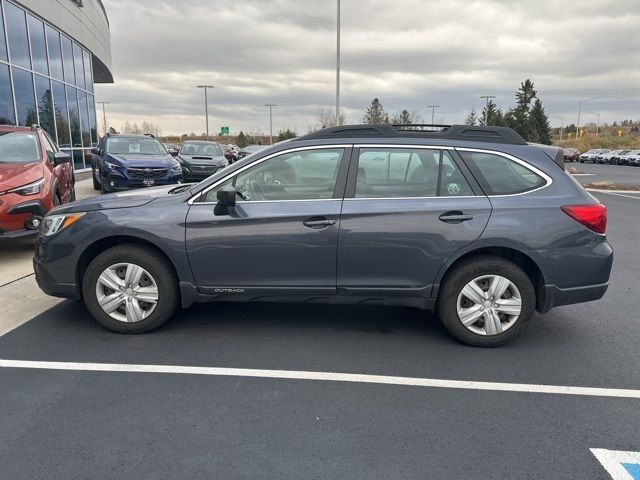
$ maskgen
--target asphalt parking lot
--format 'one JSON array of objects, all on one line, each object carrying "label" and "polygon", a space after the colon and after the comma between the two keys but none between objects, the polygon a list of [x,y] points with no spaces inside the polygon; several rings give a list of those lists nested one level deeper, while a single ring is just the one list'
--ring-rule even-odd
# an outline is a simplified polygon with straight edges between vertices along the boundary
[{"label": "asphalt parking lot", "polygon": [[575,168],[581,173],[575,177],[583,184],[598,182],[609,182],[624,185],[640,185],[640,167],[629,166],[625,165],[603,165],[601,164],[569,162],[565,163],[566,169]]},{"label": "asphalt parking lot", "polygon": [[[640,333],[637,299],[640,294],[638,248],[640,195],[597,193],[609,212],[608,237],[616,252],[610,288],[603,301],[560,308],[535,319],[530,328],[513,343],[493,350],[471,348],[456,343],[435,320],[413,309],[396,308],[221,304],[199,305],[182,312],[160,330],[145,335],[123,336],[107,332],[91,319],[81,304],[64,300],[0,338],[0,438],[0,478],[353,478],[562,478],[566,479],[609,478],[589,448],[640,451]],[[395,378],[430,379],[430,386],[396,384]],[[543,394],[545,386],[600,388],[598,397],[593,390],[560,390]],[[345,381],[333,373],[366,375]],[[450,381],[480,381],[484,385],[457,385]],[[529,385],[522,393],[504,384]],[[616,397],[616,389],[630,389],[628,396]],[[300,380],[300,372],[322,372]],[[1,362],[22,361],[19,369]],[[182,367],[206,367],[197,372]],[[74,362],[49,364],[28,362]]]}]

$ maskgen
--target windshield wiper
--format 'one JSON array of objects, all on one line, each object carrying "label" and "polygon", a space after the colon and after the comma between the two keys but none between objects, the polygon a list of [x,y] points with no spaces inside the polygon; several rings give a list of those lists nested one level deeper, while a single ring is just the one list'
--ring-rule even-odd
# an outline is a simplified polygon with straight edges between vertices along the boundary
[{"label": "windshield wiper", "polygon": [[167,193],[171,194],[176,194],[188,189],[191,187],[191,184],[183,184],[185,185],[181,185],[172,189]]}]

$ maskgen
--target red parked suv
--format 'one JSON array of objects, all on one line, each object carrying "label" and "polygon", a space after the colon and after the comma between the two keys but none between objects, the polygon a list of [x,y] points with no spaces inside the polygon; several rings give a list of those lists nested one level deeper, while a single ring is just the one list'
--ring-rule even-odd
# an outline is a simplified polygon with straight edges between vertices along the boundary
[{"label": "red parked suv", "polygon": [[21,237],[37,233],[44,215],[55,206],[75,200],[73,168],[70,155],[59,151],[55,142],[41,127],[28,127],[0,126],[0,239]]}]

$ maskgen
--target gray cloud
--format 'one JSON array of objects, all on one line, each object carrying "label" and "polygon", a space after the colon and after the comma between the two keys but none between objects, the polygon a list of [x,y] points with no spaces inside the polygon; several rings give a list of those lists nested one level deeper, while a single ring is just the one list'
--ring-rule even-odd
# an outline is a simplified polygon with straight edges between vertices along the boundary
[{"label": "gray cloud", "polygon": [[[349,122],[359,122],[370,99],[377,96],[392,113],[402,108],[417,109],[428,119],[426,104],[441,104],[435,118],[449,122],[461,122],[470,108],[482,109],[481,94],[494,94],[499,105],[507,107],[513,103],[513,94],[522,79],[531,77],[554,122],[575,123],[579,98],[602,97],[587,104],[586,110],[601,112],[602,121],[640,117],[640,11],[637,0],[584,0],[571,3],[548,0],[404,0],[398,3],[379,0],[342,0],[342,101]],[[111,24],[115,85],[97,85],[97,100],[109,100],[109,122],[119,127],[125,120],[158,122],[165,133],[201,132],[204,128],[202,91],[194,86],[205,81],[217,87],[210,93],[211,126],[229,125],[233,131],[267,131],[268,115],[263,103],[276,103],[273,128],[296,128],[300,134],[315,123],[314,113],[320,108],[333,108],[335,89],[335,0],[206,0],[156,1],[105,0]]]}]

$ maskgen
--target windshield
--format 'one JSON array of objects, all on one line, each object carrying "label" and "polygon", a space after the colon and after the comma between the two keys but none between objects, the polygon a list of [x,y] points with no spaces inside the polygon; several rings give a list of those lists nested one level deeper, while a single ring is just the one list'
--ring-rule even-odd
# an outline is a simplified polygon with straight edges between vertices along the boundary
[{"label": "windshield", "polygon": [[36,136],[30,133],[12,132],[0,132],[0,163],[31,163],[39,161],[40,156]]},{"label": "windshield", "polygon": [[221,149],[220,149],[219,145],[213,142],[185,142],[182,146],[180,153],[187,155],[224,156]]},{"label": "windshield", "polygon": [[123,137],[121,138],[112,138],[108,139],[106,149],[107,153],[120,155],[127,154],[150,155],[163,155],[168,153],[159,141],[152,138],[144,137],[137,138],[133,137],[129,138]]}]

